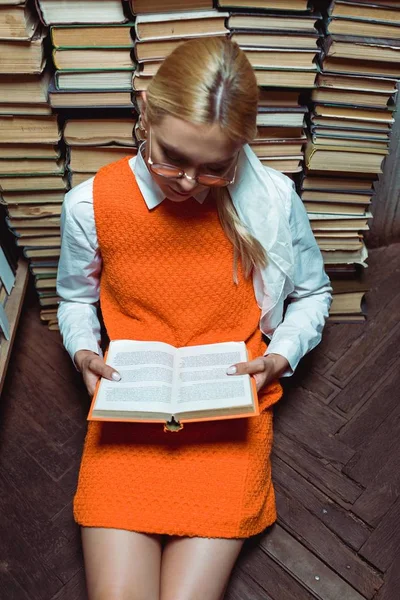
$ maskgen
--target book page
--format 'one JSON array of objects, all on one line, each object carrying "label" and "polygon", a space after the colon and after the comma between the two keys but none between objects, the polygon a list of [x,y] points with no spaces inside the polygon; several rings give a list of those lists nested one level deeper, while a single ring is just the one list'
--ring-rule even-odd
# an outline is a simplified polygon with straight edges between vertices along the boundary
[{"label": "book page", "polygon": [[248,360],[246,347],[244,342],[228,342],[226,343],[181,348],[177,350],[179,372],[178,376],[177,397],[173,409],[177,415],[181,412],[218,409],[239,406],[253,406],[250,377],[247,375],[227,375],[226,371],[229,366],[239,362],[244,362]]},{"label": "book page", "polygon": [[171,411],[173,372],[175,349],[170,345],[160,342],[147,342],[128,340],[112,340],[109,345],[106,363],[116,369],[121,374],[121,381],[115,382],[102,378],[97,395],[94,410],[149,412],[164,412],[169,415]]}]

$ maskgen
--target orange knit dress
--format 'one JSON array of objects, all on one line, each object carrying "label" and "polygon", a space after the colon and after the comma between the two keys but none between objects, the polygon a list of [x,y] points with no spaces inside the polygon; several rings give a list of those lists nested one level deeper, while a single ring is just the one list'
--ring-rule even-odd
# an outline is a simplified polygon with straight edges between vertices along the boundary
[{"label": "orange knit dress", "polygon": [[[89,422],[74,502],[75,521],[83,526],[109,527],[141,532],[186,536],[244,538],[257,534],[276,520],[275,497],[271,480],[272,406],[282,395],[282,385],[275,379],[259,393],[261,415],[256,417],[186,423],[180,432],[165,432],[161,423],[135,423]],[[208,197],[202,205],[192,198],[180,203],[165,200],[153,210],[148,209],[126,158],[101,169],[94,179],[94,216],[103,265],[100,284],[100,301],[104,322],[110,339],[157,340],[180,346],[244,340],[254,357],[262,355],[266,348],[259,329],[260,309],[257,304],[251,279],[245,280],[239,267],[239,286],[232,279],[233,250],[221,227],[215,203]]]}]

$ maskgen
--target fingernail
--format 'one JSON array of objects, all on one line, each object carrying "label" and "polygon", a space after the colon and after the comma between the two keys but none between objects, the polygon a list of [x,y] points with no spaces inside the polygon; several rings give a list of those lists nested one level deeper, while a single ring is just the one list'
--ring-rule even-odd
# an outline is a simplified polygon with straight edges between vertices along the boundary
[{"label": "fingernail", "polygon": [[114,372],[112,374],[112,379],[115,381],[119,381],[121,380],[121,376],[118,373]]},{"label": "fingernail", "polygon": [[228,368],[226,372],[229,375],[234,374],[238,371],[237,370],[236,366],[232,366]]}]

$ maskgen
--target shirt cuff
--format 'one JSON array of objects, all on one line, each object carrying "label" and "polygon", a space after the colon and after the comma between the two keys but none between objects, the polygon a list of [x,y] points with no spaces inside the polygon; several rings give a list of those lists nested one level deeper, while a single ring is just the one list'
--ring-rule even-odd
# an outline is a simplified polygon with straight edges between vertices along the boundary
[{"label": "shirt cuff", "polygon": [[297,366],[300,361],[301,357],[298,346],[290,340],[281,340],[279,341],[271,341],[268,346],[267,350],[265,351],[264,356],[274,353],[283,356],[289,363],[290,367],[280,375],[280,378],[285,377],[289,377],[293,375],[295,370]]},{"label": "shirt cuff", "polygon": [[103,353],[97,342],[88,340],[87,338],[79,338],[74,340],[65,348],[70,356],[73,363],[77,371],[81,372],[77,366],[75,362],[74,357],[77,351],[82,350],[86,350],[91,351],[97,354],[101,357],[103,357]]}]

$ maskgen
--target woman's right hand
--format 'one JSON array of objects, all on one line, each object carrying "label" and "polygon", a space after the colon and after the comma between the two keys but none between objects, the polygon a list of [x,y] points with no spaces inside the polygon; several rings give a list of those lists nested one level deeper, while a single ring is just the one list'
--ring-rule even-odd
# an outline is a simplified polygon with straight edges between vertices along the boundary
[{"label": "woman's right hand", "polygon": [[78,350],[74,356],[74,361],[76,365],[81,372],[90,397],[93,396],[97,382],[102,377],[114,381],[119,381],[121,378],[119,373],[114,369],[108,365],[106,365],[102,357],[92,351],[86,350]]}]

